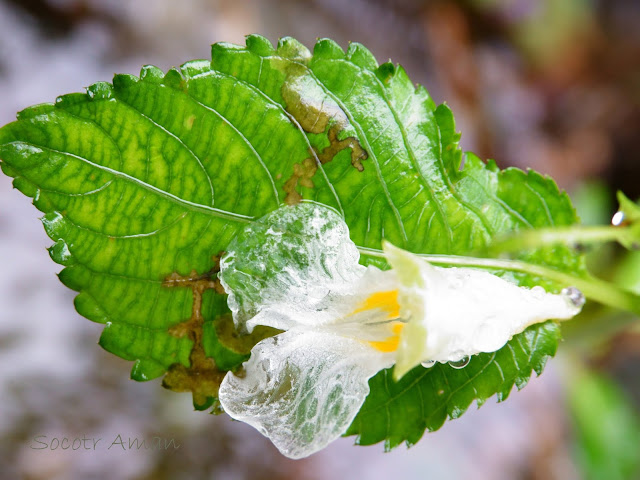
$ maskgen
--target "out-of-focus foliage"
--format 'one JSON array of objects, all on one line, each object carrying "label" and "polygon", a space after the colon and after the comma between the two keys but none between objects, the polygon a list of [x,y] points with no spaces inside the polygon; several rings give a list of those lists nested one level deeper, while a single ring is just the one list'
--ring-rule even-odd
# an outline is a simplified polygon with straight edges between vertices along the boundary
[{"label": "out-of-focus foliage", "polygon": [[582,468],[585,480],[634,480],[640,473],[640,457],[638,450],[640,443],[640,420],[629,399],[616,383],[605,376],[591,371],[574,371],[568,394],[568,402],[574,423],[575,444],[576,454]]}]

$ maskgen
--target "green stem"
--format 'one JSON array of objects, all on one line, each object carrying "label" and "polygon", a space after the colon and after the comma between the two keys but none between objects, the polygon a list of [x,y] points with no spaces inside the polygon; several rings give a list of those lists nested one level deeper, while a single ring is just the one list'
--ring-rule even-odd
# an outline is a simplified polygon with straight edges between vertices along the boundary
[{"label": "green stem", "polygon": [[614,241],[626,246],[630,245],[638,234],[628,226],[574,226],[568,227],[547,228],[524,230],[509,236],[498,238],[486,248],[491,252],[497,252],[518,251],[537,248],[545,245],[564,244],[575,246],[604,243]]},{"label": "green stem", "polygon": [[[525,273],[549,279],[566,286],[573,286],[579,289],[586,297],[608,306],[631,311],[640,315],[640,296],[632,292],[622,289],[611,283],[603,281],[592,276],[580,277],[564,273],[545,266],[533,264],[517,260],[471,257],[451,255],[439,255],[417,254],[422,258],[431,263],[438,265],[513,271]],[[361,254],[385,259],[384,253],[380,250],[358,247]]]}]

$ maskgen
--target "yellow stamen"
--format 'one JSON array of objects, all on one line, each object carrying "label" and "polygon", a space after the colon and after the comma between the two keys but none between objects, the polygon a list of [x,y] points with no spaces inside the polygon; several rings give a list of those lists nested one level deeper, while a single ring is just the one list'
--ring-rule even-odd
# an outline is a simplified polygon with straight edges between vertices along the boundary
[{"label": "yellow stamen", "polygon": [[[379,310],[387,314],[385,319],[392,320],[400,317],[400,306],[398,302],[398,290],[396,290],[376,292],[371,295],[362,303],[360,307],[353,311],[351,315],[371,310]],[[368,343],[374,348],[382,352],[392,352],[398,349],[399,343],[399,336],[405,324],[397,321],[389,323],[391,335],[382,341],[369,341]]]},{"label": "yellow stamen", "polygon": [[405,325],[405,323],[401,322],[393,322],[391,326],[393,335],[398,336],[399,336],[403,329]]},{"label": "yellow stamen", "polygon": [[365,300],[360,308],[351,313],[354,314],[369,310],[378,309],[388,313],[387,318],[390,319],[400,318],[400,306],[398,302],[398,290],[378,292],[374,293]]},{"label": "yellow stamen", "polygon": [[396,351],[399,345],[400,338],[400,334],[406,323],[400,322],[393,322],[391,325],[391,330],[393,334],[382,341],[370,341],[369,344],[374,348],[384,353]]}]

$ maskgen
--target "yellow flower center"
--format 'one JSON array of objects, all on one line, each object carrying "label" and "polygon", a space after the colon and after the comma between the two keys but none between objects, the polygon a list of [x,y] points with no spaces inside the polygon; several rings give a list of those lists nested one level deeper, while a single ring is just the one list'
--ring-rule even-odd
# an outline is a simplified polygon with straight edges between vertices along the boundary
[{"label": "yellow flower center", "polygon": [[396,351],[398,349],[400,338],[400,334],[406,323],[398,321],[390,323],[392,335],[381,341],[370,341],[369,344],[374,348],[384,353]]},{"label": "yellow flower center", "polygon": [[400,306],[398,302],[398,289],[394,290],[373,293],[363,302],[362,306],[353,312],[351,313],[354,314],[369,310],[378,309],[387,312],[387,318],[390,320],[400,317]]},{"label": "yellow flower center", "polygon": [[[394,320],[400,317],[400,306],[398,302],[398,290],[376,292],[371,295],[363,302],[361,306],[352,313],[353,314],[371,310],[379,310],[386,313],[386,319],[390,320]],[[400,338],[400,334],[406,323],[399,321],[394,321],[389,323],[391,333],[388,337],[381,341],[369,341],[368,343],[374,348],[384,353],[396,351],[399,345]]]}]

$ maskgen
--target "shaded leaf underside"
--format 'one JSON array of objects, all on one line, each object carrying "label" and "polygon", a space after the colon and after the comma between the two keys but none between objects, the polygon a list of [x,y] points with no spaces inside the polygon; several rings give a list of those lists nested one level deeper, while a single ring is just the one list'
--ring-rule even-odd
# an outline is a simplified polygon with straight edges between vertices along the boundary
[{"label": "shaded leaf underside", "polygon": [[[189,366],[195,337],[220,370],[229,370],[247,358],[246,352],[232,350],[215,323],[228,313],[225,297],[212,288],[201,291],[201,329],[196,336],[170,334],[170,329],[194,316],[194,289],[165,287],[167,277],[208,273],[214,266],[213,257],[221,253],[240,228],[287,202],[297,201],[296,195],[331,206],[344,215],[356,245],[379,250],[383,238],[417,253],[467,254],[485,246],[492,236],[522,228],[569,225],[577,221],[569,199],[552,181],[536,173],[495,167],[468,153],[464,167],[451,111],[444,104],[437,108],[425,89],[413,85],[401,67],[377,64],[371,53],[359,44],[351,44],[346,53],[330,39],[317,42],[312,55],[294,39],[282,39],[276,49],[263,37],[249,36],[246,47],[224,44],[213,45],[212,60],[196,60],[165,73],[154,67],[143,67],[140,77],[116,74],[112,84],[96,83],[86,93],[61,96],[54,105],[38,105],[20,112],[17,121],[0,129],[0,156],[4,173],[16,178],[14,183],[45,215],[42,223],[55,244],[50,250],[53,260],[66,266],[59,276],[64,284],[79,292],[74,304],[81,315],[106,325],[99,343],[108,351],[135,362],[131,376],[138,381],[161,377],[173,365]],[[506,398],[513,385],[524,386],[532,371],[540,372],[547,357],[554,354],[560,333],[555,322],[530,327],[497,353],[478,355],[462,370],[440,365],[428,370],[417,368],[394,385],[387,370],[370,380],[371,393],[348,433],[357,435],[363,445],[385,440],[390,447],[404,441],[415,443],[426,429],[438,429],[447,417],[458,417],[474,399],[480,404],[494,393]],[[585,275],[582,259],[565,246],[524,252],[517,258],[577,275]],[[553,291],[563,287],[525,274],[506,274],[522,285],[541,284]],[[381,265],[380,259],[363,255],[362,262]]]}]

